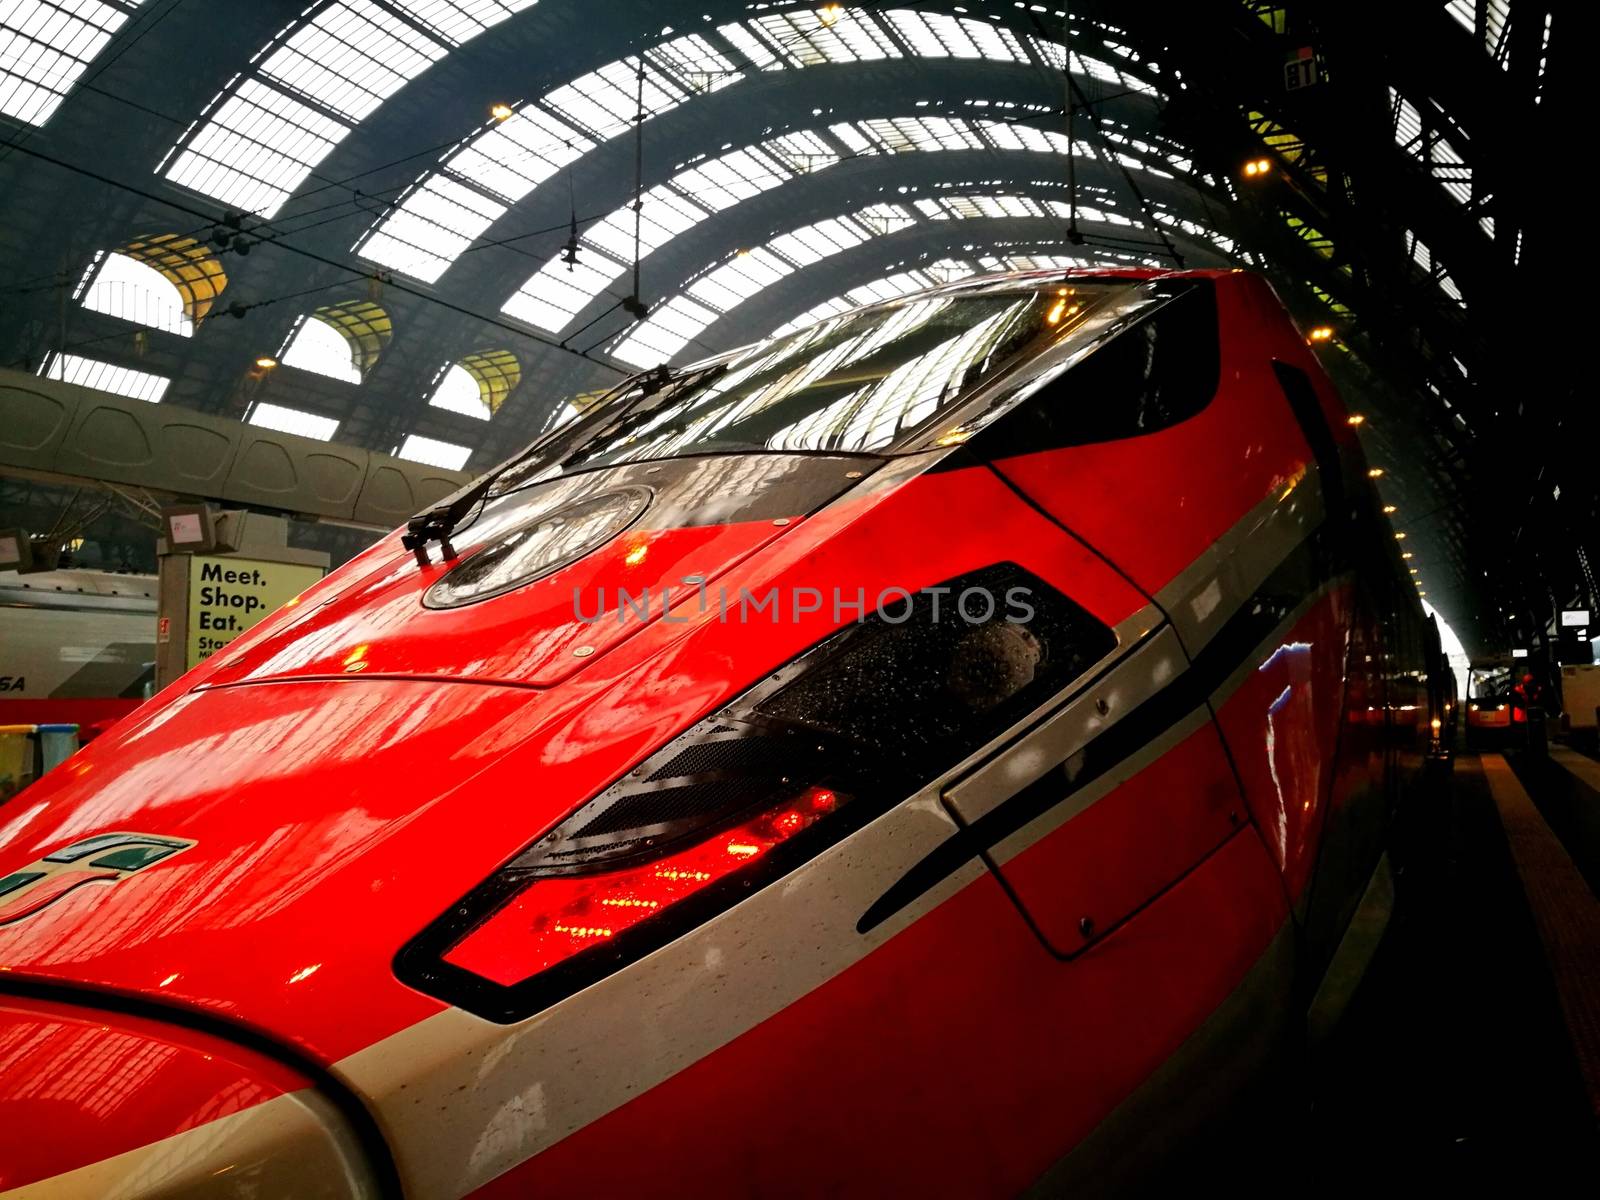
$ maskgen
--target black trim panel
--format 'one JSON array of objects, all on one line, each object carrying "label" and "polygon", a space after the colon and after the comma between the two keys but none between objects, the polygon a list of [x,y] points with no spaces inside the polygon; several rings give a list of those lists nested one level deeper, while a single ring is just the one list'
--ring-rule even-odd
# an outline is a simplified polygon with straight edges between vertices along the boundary
[{"label": "black trim panel", "polygon": [[962,830],[914,866],[863,913],[857,925],[858,932],[867,933],[920,898],[972,860],[986,855],[993,847],[1110,772],[1195,711],[1204,709],[1209,720],[1208,698],[1241,666],[1246,663],[1281,622],[1332,578],[1318,565],[1328,560],[1320,529],[1299,545],[1193,660],[1188,670],[1056,768]]}]

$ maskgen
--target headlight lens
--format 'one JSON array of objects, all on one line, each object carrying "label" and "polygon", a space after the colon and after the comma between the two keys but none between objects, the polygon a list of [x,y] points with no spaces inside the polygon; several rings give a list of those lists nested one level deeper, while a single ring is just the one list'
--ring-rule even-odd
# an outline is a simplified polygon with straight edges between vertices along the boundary
[{"label": "headlight lens", "polygon": [[[1013,564],[1000,563],[952,580],[835,633],[673,740],[518,855],[410,942],[397,959],[396,972],[409,984],[488,1019],[513,1022],[553,1004],[701,924],[905,798],[1061,692],[1117,647],[1113,631],[1061,593]],[[969,619],[956,601],[973,588],[997,598],[980,620]],[[1027,615],[1010,605],[1020,590]]]},{"label": "headlight lens", "polygon": [[536,580],[592,552],[629,527],[647,509],[651,495],[646,488],[630,487],[583,498],[512,528],[473,552],[426,591],[423,604],[431,608],[452,608],[494,597]]}]

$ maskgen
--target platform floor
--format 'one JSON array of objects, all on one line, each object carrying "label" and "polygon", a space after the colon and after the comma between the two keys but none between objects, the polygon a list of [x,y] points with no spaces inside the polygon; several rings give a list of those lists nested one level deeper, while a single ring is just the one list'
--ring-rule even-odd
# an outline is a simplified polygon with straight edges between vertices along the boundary
[{"label": "platform floor", "polygon": [[1318,1057],[1313,1085],[1310,1149],[1328,1163],[1330,1191],[1405,1178],[1434,1190],[1461,1187],[1477,1193],[1491,1180],[1530,1195],[1568,1190],[1574,1168],[1593,1180],[1600,1165],[1600,901],[1600,763],[1559,747],[1546,762],[1531,762],[1515,754],[1460,755],[1439,812],[1416,814],[1397,848],[1397,906],[1389,929],[1340,1026]]}]

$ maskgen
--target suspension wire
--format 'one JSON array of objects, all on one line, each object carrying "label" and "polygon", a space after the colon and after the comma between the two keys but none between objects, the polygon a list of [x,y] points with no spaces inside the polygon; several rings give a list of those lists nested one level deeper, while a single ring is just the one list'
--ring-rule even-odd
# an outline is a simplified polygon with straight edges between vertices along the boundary
[{"label": "suspension wire", "polygon": [[[606,358],[598,358],[563,345],[556,340],[433,294],[422,288],[391,280],[388,285],[402,293],[534,342],[554,348],[625,375],[633,373]],[[29,146],[20,144],[15,147],[16,152],[152,202],[198,218],[204,218],[208,215],[199,208],[98,172]],[[264,244],[279,247],[302,258],[345,272],[356,279],[367,279],[371,274],[364,269],[278,238],[267,240]]]},{"label": "suspension wire", "polygon": [[1072,54],[1070,4],[1064,2],[1062,18],[1063,64],[1063,90],[1066,125],[1068,181],[1069,189],[1069,215],[1068,238],[1070,244],[1079,245],[1083,239],[1078,227],[1078,194],[1076,164],[1075,129],[1076,106],[1073,99],[1071,78]]},{"label": "suspension wire", "polygon": [[642,195],[642,178],[643,158],[642,149],[643,125],[645,120],[644,105],[645,59],[642,51],[639,56],[636,85],[636,100],[634,152],[635,177],[634,200],[634,248],[632,268],[632,298],[634,302],[633,314],[636,319],[642,319],[643,304],[641,292]]}]

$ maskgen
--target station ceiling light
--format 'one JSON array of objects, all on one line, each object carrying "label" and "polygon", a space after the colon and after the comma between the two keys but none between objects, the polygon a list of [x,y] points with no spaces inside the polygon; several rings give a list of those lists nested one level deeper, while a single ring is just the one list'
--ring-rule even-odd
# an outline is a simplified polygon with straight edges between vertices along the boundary
[{"label": "station ceiling light", "polygon": [[1325,342],[1332,339],[1334,332],[1333,327],[1326,325],[1318,325],[1309,331],[1308,340],[1314,343]]},{"label": "station ceiling light", "polygon": [[1385,473],[1384,468],[1374,467],[1368,470],[1367,474],[1369,478],[1376,479],[1382,477]]},{"label": "station ceiling light", "polygon": [[1273,163],[1267,158],[1260,158],[1247,161],[1243,166],[1242,171],[1245,176],[1251,178],[1259,178],[1264,177],[1271,173]]},{"label": "station ceiling light", "polygon": [[1405,560],[1410,560],[1414,558],[1414,554],[1408,551],[1402,553],[1401,557]]},{"label": "station ceiling light", "polygon": [[1407,536],[1406,532],[1401,531],[1394,534],[1396,540],[1404,540]]},{"label": "station ceiling light", "polygon": [[1397,510],[1397,506],[1392,504],[1387,504],[1382,507],[1382,512],[1386,515],[1394,514]]},{"label": "station ceiling light", "polygon": [[842,4],[831,3],[822,6],[818,12],[819,18],[824,26],[831,26],[836,23],[843,14],[844,8]]},{"label": "station ceiling light", "polygon": [[1366,417],[1362,414],[1352,414],[1347,417],[1347,424],[1351,426],[1359,426],[1365,423]]},{"label": "station ceiling light", "polygon": [[503,102],[499,102],[491,106],[490,111],[491,115],[495,120],[503,122],[508,119],[513,115],[514,111],[511,106]]},{"label": "station ceiling light", "polygon": [[255,361],[255,366],[264,370],[269,370],[278,366],[278,360],[271,356],[259,356]]}]

